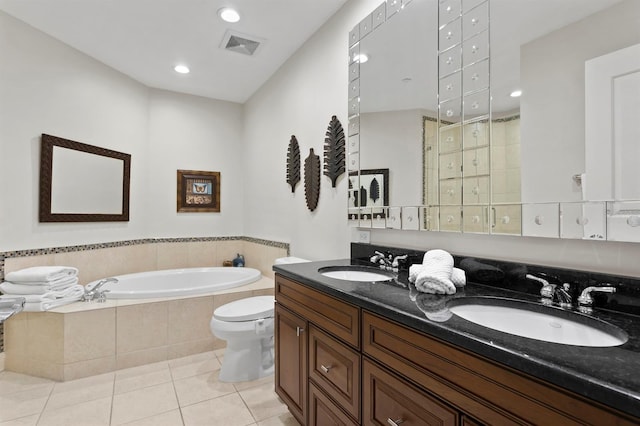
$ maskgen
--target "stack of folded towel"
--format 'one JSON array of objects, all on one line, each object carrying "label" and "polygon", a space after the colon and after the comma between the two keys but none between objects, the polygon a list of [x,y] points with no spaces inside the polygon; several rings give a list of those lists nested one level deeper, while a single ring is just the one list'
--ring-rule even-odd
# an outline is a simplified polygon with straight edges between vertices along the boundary
[{"label": "stack of folded towel", "polygon": [[417,290],[424,293],[439,294],[456,294],[456,287],[463,287],[466,283],[466,276],[463,270],[454,267],[454,260],[450,253],[443,250],[437,249],[426,252],[423,258],[423,263],[411,265],[409,271],[409,281],[415,284]]},{"label": "stack of folded towel", "polygon": [[78,284],[78,268],[61,266],[41,266],[28,268],[8,273],[5,277],[5,281],[0,284],[0,290],[3,294],[0,298],[7,298],[24,297],[26,301],[23,311],[46,311],[79,300],[84,292],[84,288]]}]

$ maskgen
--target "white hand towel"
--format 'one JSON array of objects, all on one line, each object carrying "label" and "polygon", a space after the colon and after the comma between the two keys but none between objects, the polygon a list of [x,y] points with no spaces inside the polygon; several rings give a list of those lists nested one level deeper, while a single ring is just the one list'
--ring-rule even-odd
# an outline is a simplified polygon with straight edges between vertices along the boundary
[{"label": "white hand towel", "polygon": [[[25,298],[27,303],[30,303],[52,301],[56,299],[82,296],[84,293],[84,287],[80,285],[73,285],[65,289],[56,291],[50,291],[43,294],[26,294],[20,296]],[[5,295],[0,295],[0,299],[9,299],[17,297],[15,294],[3,294]]]},{"label": "white hand towel", "polygon": [[416,280],[419,274],[422,270],[422,264],[414,264],[409,267],[409,276],[408,278],[410,282],[415,283]]},{"label": "white hand towel", "polygon": [[39,294],[41,295],[53,291],[61,291],[78,284],[78,280],[77,277],[72,277],[53,285],[47,284],[17,284],[10,282],[4,282],[0,284],[0,291],[5,294],[18,295]]},{"label": "white hand towel", "polygon": [[32,267],[8,273],[5,277],[5,280],[16,283],[39,282],[46,282],[53,281],[71,276],[77,276],[78,272],[78,269],[74,267],[62,266],[39,266],[37,267]]},{"label": "white hand towel", "polygon": [[454,267],[452,271],[451,278],[451,280],[456,287],[464,287],[466,284],[466,275],[464,270]]}]

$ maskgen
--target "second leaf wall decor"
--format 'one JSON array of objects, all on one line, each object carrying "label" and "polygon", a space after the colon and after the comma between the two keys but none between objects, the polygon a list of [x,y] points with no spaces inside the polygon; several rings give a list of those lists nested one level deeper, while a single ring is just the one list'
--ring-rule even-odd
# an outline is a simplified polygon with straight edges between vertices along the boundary
[{"label": "second leaf wall decor", "polygon": [[311,148],[308,156],[305,160],[304,169],[305,191],[305,195],[307,206],[310,211],[314,211],[318,204],[320,189],[320,157],[314,153],[313,147]]},{"label": "second leaf wall decor", "polygon": [[345,161],[345,138],[344,131],[340,122],[334,114],[331,119],[330,123],[327,129],[324,148],[324,175],[329,177],[332,182],[332,187],[336,187],[337,178],[345,172],[346,165]]},{"label": "second leaf wall decor", "polygon": [[298,142],[295,136],[296,135],[292,135],[289,143],[287,155],[287,168],[286,173],[287,177],[286,179],[287,183],[291,186],[292,193],[295,192],[295,187],[300,180],[300,173],[301,169],[300,158],[300,151]]}]

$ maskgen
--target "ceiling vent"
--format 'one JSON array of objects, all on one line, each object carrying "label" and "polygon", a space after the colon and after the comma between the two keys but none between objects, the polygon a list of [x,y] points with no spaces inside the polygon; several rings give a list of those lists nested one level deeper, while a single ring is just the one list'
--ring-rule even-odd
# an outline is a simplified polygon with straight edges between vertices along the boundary
[{"label": "ceiling vent", "polygon": [[233,32],[228,30],[225,35],[220,46],[226,50],[227,50],[251,56],[257,52],[263,43],[263,40],[259,38],[243,34]]}]

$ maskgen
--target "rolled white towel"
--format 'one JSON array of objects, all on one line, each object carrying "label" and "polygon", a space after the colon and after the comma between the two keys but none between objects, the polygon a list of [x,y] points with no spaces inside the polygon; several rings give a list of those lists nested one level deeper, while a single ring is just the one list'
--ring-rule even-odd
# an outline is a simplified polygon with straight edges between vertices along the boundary
[{"label": "rolled white towel", "polygon": [[[422,272],[418,276],[416,280],[416,289],[424,293],[443,294],[455,294],[456,290],[456,286],[452,284],[451,279],[446,277],[446,273],[439,273],[433,268],[423,268]],[[445,272],[446,267],[441,270],[441,272]]]},{"label": "rolled white towel", "polygon": [[423,265],[421,264],[414,264],[409,267],[409,274],[408,278],[411,283],[415,283],[416,280],[419,274],[422,270]]},{"label": "rolled white towel", "polygon": [[451,254],[444,250],[440,249],[434,249],[426,252],[423,258],[423,265],[430,265],[436,262],[444,265],[453,268],[454,264],[454,260]]},{"label": "rolled white towel", "polygon": [[62,266],[37,266],[23,269],[6,274],[5,280],[10,282],[17,283],[48,282],[71,276],[74,277],[78,275],[78,269],[74,267]]},{"label": "rolled white towel", "polygon": [[78,284],[78,277],[71,277],[64,280],[60,280],[55,284],[18,284],[10,282],[2,282],[0,285],[0,291],[5,294],[18,295],[26,295],[30,294],[41,295],[53,291],[61,291]]},{"label": "rolled white towel", "polygon": [[456,290],[451,278],[454,262],[453,258],[448,252],[438,249],[427,251],[423,258],[423,264],[415,282],[416,287],[420,292],[439,294],[454,294]]},{"label": "rolled white towel", "polygon": [[456,287],[464,287],[466,284],[466,275],[464,270],[455,267],[452,269],[451,280]]}]

